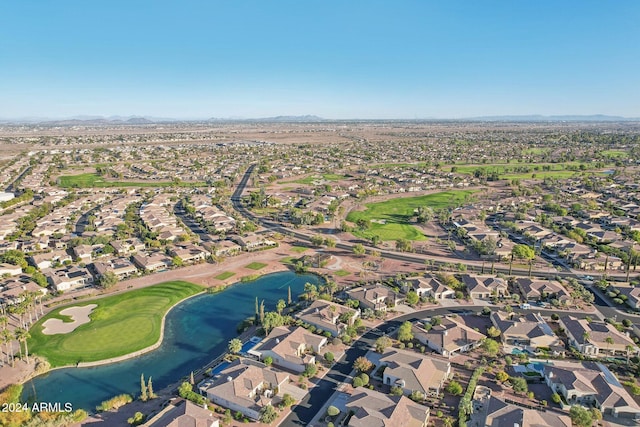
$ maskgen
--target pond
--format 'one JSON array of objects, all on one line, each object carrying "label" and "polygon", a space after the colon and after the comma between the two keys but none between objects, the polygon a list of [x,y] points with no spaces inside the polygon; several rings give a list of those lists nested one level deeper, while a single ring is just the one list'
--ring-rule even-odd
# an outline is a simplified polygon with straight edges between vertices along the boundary
[{"label": "pond", "polygon": [[255,299],[264,300],[265,311],[274,311],[277,300],[286,299],[290,286],[293,298],[302,293],[305,282],[319,284],[323,279],[311,274],[299,275],[292,272],[284,272],[265,275],[252,282],[236,284],[217,294],[203,294],[184,301],[173,308],[166,318],[164,339],[162,345],[156,350],[141,356],[113,364],[89,368],[67,368],[53,371],[25,383],[23,394],[23,401],[72,403],[74,409],[84,409],[91,412],[103,401],[121,393],[128,393],[135,397],[140,394],[140,377],[143,373],[146,379],[152,377],[154,389],[159,390],[200,368],[226,351],[229,340],[237,336],[236,328],[241,321],[255,313]]}]

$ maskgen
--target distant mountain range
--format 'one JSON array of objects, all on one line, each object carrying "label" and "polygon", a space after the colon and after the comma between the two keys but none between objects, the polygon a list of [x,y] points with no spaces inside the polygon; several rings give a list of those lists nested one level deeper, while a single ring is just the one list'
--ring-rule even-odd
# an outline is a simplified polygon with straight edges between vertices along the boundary
[{"label": "distant mountain range", "polygon": [[470,118],[467,120],[478,121],[496,121],[519,122],[560,122],[564,121],[575,122],[608,122],[631,121],[640,121],[640,118],[631,118],[619,116],[614,116],[597,114],[595,115],[553,115],[549,116],[541,115],[525,115],[503,116],[487,116]]},{"label": "distant mountain range", "polygon": [[269,123],[308,123],[354,121],[365,121],[369,122],[384,121],[434,122],[443,121],[456,121],[463,122],[467,121],[526,122],[631,122],[640,121],[640,118],[632,118],[619,116],[599,115],[520,115],[486,116],[452,119],[439,119],[435,118],[423,119],[343,119],[339,120],[323,118],[315,115],[285,116],[279,116],[260,118],[243,118],[239,117],[221,118],[197,119],[192,120],[143,116],[95,116],[87,115],[56,119],[43,117],[28,117],[13,119],[0,119],[0,124],[38,124],[58,126],[91,125],[140,125],[162,123],[217,123],[240,122]]}]

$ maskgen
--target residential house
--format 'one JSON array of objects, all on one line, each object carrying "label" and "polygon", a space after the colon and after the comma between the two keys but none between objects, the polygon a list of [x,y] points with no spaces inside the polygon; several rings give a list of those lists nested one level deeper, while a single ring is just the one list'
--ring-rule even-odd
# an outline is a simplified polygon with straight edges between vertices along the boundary
[{"label": "residential house", "polygon": [[144,424],[144,426],[151,427],[219,427],[220,423],[219,419],[215,417],[211,411],[184,399],[179,399],[176,401],[172,401],[168,406],[155,416]]},{"label": "residential house", "polygon": [[57,291],[64,291],[91,285],[93,282],[93,277],[89,271],[86,268],[77,266],[69,266],[55,270],[51,269],[43,271],[43,273],[53,288]]},{"label": "residential house", "polygon": [[0,303],[9,305],[20,304],[23,300],[23,292],[29,292],[35,294],[46,295],[47,289],[42,287],[31,281],[18,280],[17,278],[12,278],[4,281],[0,282]]},{"label": "residential house", "polygon": [[449,358],[454,355],[460,353],[467,352],[480,345],[482,339],[486,338],[485,334],[480,333],[460,322],[455,318],[446,317],[442,319],[440,324],[433,326],[429,329],[424,326],[420,323],[413,324],[412,329],[415,338],[423,344],[445,357]]},{"label": "residential house", "polygon": [[387,350],[381,356],[379,360],[379,366],[387,366],[383,373],[383,382],[387,385],[401,387],[405,394],[410,394],[415,391],[418,391],[425,395],[437,396],[440,392],[444,383],[451,375],[451,366],[448,361],[421,354],[416,352],[393,348]]},{"label": "residential house", "polygon": [[627,300],[626,303],[632,308],[636,309],[636,310],[640,309],[640,287],[616,287],[616,289],[620,290],[620,293],[627,296]]},{"label": "residential house", "polygon": [[360,302],[360,308],[364,309],[368,308],[372,310],[386,311],[388,307],[394,307],[399,302],[399,298],[398,294],[389,288],[380,284],[375,284],[352,289],[346,292],[350,298]]},{"label": "residential house", "polygon": [[562,354],[564,351],[564,345],[562,341],[553,331],[543,318],[537,313],[528,313],[522,316],[514,315],[504,312],[493,312],[490,317],[492,323],[500,332],[500,337],[503,344],[520,348],[535,354],[540,349],[550,350],[557,354]]},{"label": "residential house", "polygon": [[136,238],[126,240],[114,241],[110,243],[114,249],[116,254],[121,255],[129,255],[144,251],[145,247],[143,242]]},{"label": "residential house", "polygon": [[300,373],[304,371],[307,365],[315,363],[315,355],[320,353],[322,349],[327,343],[327,337],[314,334],[301,327],[289,326],[281,326],[273,329],[265,339],[257,346],[250,350],[249,354],[256,355],[263,361],[266,357],[271,357],[274,365]]},{"label": "residential house", "polygon": [[98,262],[93,262],[92,267],[95,272],[97,277],[100,277],[107,272],[112,272],[121,280],[131,276],[137,274],[138,270],[132,262],[125,258],[117,258],[108,261]]},{"label": "residential house", "polygon": [[230,238],[240,245],[243,250],[249,251],[253,251],[265,248],[278,246],[276,241],[267,238],[266,236],[253,233],[246,234],[248,235],[242,236],[237,235]]},{"label": "residential house", "polygon": [[16,265],[5,263],[0,263],[0,276],[16,276],[21,274],[22,272],[22,267]]},{"label": "residential house", "polygon": [[499,277],[487,276],[478,276],[466,274],[461,276],[461,280],[466,286],[470,297],[477,299],[488,299],[494,296],[508,296],[508,291],[507,282],[503,279]]},{"label": "residential house", "polygon": [[[538,410],[509,403],[496,397],[490,396],[487,401],[482,403],[486,408],[486,412],[485,427],[506,427],[504,426],[533,427],[549,426],[558,427],[572,427],[572,423],[571,418],[567,415],[549,411]],[[476,408],[480,404],[476,402]]]},{"label": "residential house", "polygon": [[93,253],[93,247],[89,245],[79,245],[74,247],[72,251],[74,255],[75,259],[86,264],[90,263],[92,261]]},{"label": "residential house", "polygon": [[28,260],[32,265],[42,270],[50,268],[54,265],[61,265],[65,263],[72,263],[72,257],[64,250],[54,250],[54,251],[46,253],[35,254],[30,256]]},{"label": "residential house", "polygon": [[242,249],[241,246],[230,240],[221,240],[214,243],[206,242],[202,243],[203,247],[217,257],[226,256],[232,256],[236,255],[241,252]]},{"label": "residential house", "polygon": [[307,308],[296,314],[297,318],[324,331],[328,331],[334,336],[339,336],[346,327],[353,324],[356,318],[360,315],[360,311],[349,308],[336,303],[323,300],[316,300]]},{"label": "residential house", "polygon": [[201,247],[197,246],[193,244],[185,244],[174,247],[171,251],[171,255],[175,257],[179,257],[183,262],[187,264],[200,262],[206,260],[207,257],[211,255],[211,253],[205,249]]},{"label": "residential house", "polygon": [[515,285],[525,300],[530,301],[543,301],[556,299],[562,303],[568,303],[572,299],[569,293],[558,281],[534,279],[521,277],[515,279]]},{"label": "residential house", "polygon": [[392,427],[426,427],[428,423],[430,412],[428,407],[416,403],[404,396],[393,396],[376,391],[363,388],[357,388],[353,393],[348,400],[346,406],[348,412],[352,414],[348,420],[347,427],[373,427],[377,426]]},{"label": "residential house", "polygon": [[620,383],[614,374],[602,363],[590,362],[575,363],[571,361],[544,366],[544,375],[545,381],[552,391],[562,395],[569,405],[579,404],[586,406],[593,406],[599,409],[603,414],[612,416],[616,418],[640,419],[640,407],[633,398]]},{"label": "residential house", "polygon": [[417,293],[420,297],[424,296],[428,296],[438,300],[446,299],[455,297],[455,291],[454,291],[443,284],[435,277],[431,275],[427,275],[426,277],[418,277],[403,281],[403,287],[402,289],[405,293],[411,290]]},{"label": "residential house", "polygon": [[272,367],[267,367],[261,363],[245,359],[238,359],[221,371],[218,377],[204,382],[199,387],[200,391],[212,402],[223,407],[230,409],[232,413],[239,412],[252,419],[259,420],[261,409],[269,405],[276,406],[284,392],[284,386],[289,380],[289,374]]},{"label": "residential house", "polygon": [[628,354],[639,354],[640,350],[633,341],[626,335],[620,332],[612,324],[590,321],[590,322],[585,319],[579,319],[569,315],[560,317],[559,322],[560,326],[564,328],[568,338],[569,344],[575,347],[583,354],[594,357],[614,355],[626,356]]},{"label": "residential house", "polygon": [[133,263],[141,270],[150,272],[167,269],[172,263],[171,259],[161,252],[155,252],[153,253],[139,253],[133,256],[132,259]]}]

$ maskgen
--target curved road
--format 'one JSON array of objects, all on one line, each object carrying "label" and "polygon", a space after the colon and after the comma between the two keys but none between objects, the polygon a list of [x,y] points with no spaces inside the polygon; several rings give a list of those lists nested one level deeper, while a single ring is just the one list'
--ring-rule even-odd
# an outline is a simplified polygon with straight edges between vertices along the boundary
[{"label": "curved road", "polygon": [[[287,427],[308,426],[318,412],[331,397],[341,383],[351,383],[350,373],[353,369],[352,364],[358,357],[363,356],[374,346],[377,338],[390,328],[397,328],[405,321],[414,321],[424,319],[428,317],[450,314],[470,314],[480,312],[485,306],[474,306],[446,307],[431,308],[403,315],[387,321],[368,331],[352,344],[345,354],[308,393],[303,400],[293,407],[291,414],[281,422],[280,427]],[[553,310],[534,310],[546,315],[550,315],[556,311]],[[583,318],[589,313],[578,312],[571,312],[572,315]],[[513,309],[517,312],[526,313],[532,310]]]},{"label": "curved road", "polygon": [[[352,368],[353,361],[359,357],[365,355],[374,344],[375,340],[385,331],[392,327],[396,328],[403,322],[407,320],[415,320],[435,315],[440,315],[464,311],[473,312],[479,312],[485,306],[460,306],[460,308],[433,308],[397,317],[367,332],[348,349],[342,359],[336,363],[328,373],[315,385],[301,402],[293,409],[291,414],[282,422],[280,426],[291,427],[309,424],[317,412],[327,401],[335,391],[337,386],[347,381]],[[233,194],[231,200],[235,209],[248,218],[265,227],[297,238],[310,243],[311,236],[296,230],[285,227],[278,223],[259,218],[243,206],[241,198],[252,173],[256,165],[252,163],[246,171]],[[382,250],[375,248],[383,257],[409,263],[416,263],[424,267],[424,260],[429,259],[436,265],[441,265],[461,262],[461,260],[444,257],[420,257],[408,254]],[[619,321],[626,318],[635,323],[637,319],[607,304],[596,292],[594,306],[604,317],[615,318]],[[584,273],[575,270],[565,271],[543,271],[533,269],[530,274],[540,277],[578,277]],[[480,272],[484,265],[484,270],[488,271],[490,265],[481,261],[469,260],[464,260],[467,270]],[[529,269],[512,268],[511,273],[515,275],[529,276]],[[335,247],[352,252],[354,244],[339,242]],[[625,280],[626,274],[607,274],[608,279]],[[510,268],[501,265],[493,267],[496,272],[508,273]],[[591,314],[583,312],[572,312],[572,315],[583,318]],[[541,313],[551,315],[556,310],[535,309]],[[523,310],[514,309],[517,313]]]}]

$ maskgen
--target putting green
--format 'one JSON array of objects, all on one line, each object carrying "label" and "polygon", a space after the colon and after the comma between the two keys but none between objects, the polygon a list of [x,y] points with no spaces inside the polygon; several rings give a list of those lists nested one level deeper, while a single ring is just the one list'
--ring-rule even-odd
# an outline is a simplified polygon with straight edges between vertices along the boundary
[{"label": "putting green", "polygon": [[360,237],[369,238],[377,234],[383,240],[396,240],[402,238],[415,241],[426,239],[420,231],[410,224],[411,219],[415,215],[414,211],[418,208],[427,206],[436,209],[454,206],[461,202],[474,192],[468,190],[450,191],[437,193],[416,197],[397,198],[377,203],[366,204],[366,210],[349,212],[347,220],[354,223],[361,219],[370,220],[370,227],[366,230],[355,230],[354,234]]},{"label": "putting green", "polygon": [[90,315],[91,321],[66,334],[44,335],[42,323],[51,318],[60,318],[59,312],[69,307],[62,307],[51,312],[36,323],[30,330],[31,338],[28,342],[30,352],[46,357],[53,367],[103,360],[121,356],[146,348],[156,343],[160,337],[162,320],[167,311],[178,302],[203,290],[201,286],[181,281],[172,281],[92,301],[97,306]]}]

